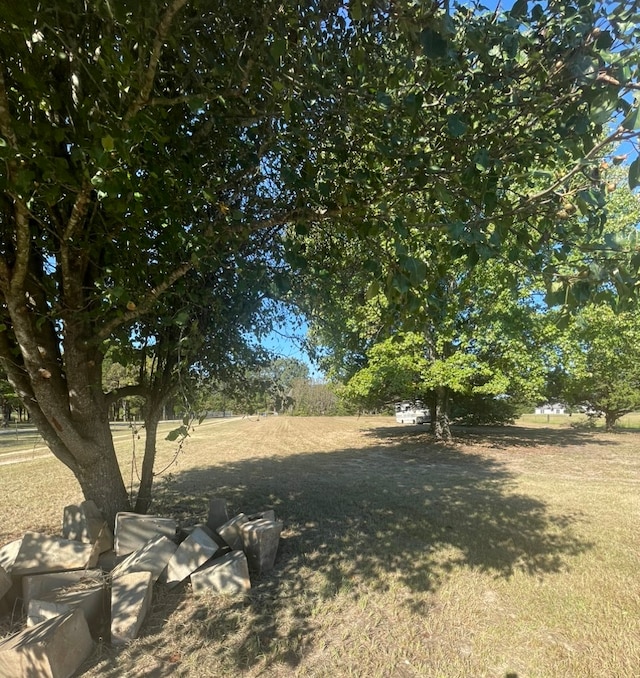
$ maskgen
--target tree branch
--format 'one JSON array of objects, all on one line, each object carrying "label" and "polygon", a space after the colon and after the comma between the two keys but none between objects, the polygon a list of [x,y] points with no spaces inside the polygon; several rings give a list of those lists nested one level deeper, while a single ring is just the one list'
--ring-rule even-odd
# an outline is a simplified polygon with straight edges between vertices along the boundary
[{"label": "tree branch", "polygon": [[125,121],[129,120],[144,107],[148,104],[155,79],[163,48],[172,23],[175,16],[189,0],[174,0],[164,14],[158,26],[152,48],[147,68],[144,75],[140,91],[138,95],[129,108],[125,116]]},{"label": "tree branch", "polygon": [[555,192],[557,188],[563,185],[584,168],[586,162],[598,157],[602,150],[613,143],[637,136],[637,134],[621,128],[619,128],[599,143],[594,146],[573,168],[547,188],[534,195],[527,196],[524,204],[529,204],[541,200]]},{"label": "tree branch", "polygon": [[115,329],[144,315],[164,292],[193,268],[192,262],[185,262],[171,273],[162,283],[148,292],[143,299],[134,310],[128,311],[120,316],[114,318],[104,326],[101,331],[97,334],[96,339],[100,341],[107,339]]},{"label": "tree branch", "polygon": [[88,206],[93,188],[89,181],[85,181],[79,193],[76,198],[71,214],[63,235],[64,241],[68,241],[74,238],[86,215]]},{"label": "tree branch", "polygon": [[108,406],[122,398],[130,396],[146,396],[147,392],[143,385],[139,384],[129,385],[114,389],[105,394],[105,400]]},{"label": "tree branch", "polygon": [[[0,269],[0,274],[4,280],[4,285],[12,287],[15,292],[23,287],[27,272],[30,238],[28,216],[29,212],[23,201],[19,197],[13,196],[14,203],[16,226],[15,261],[12,273],[4,257]],[[7,141],[8,145],[17,153],[18,149],[18,140],[13,127],[3,70],[0,66],[0,132]],[[15,173],[17,166],[16,160],[9,160],[8,165],[9,173]]]},{"label": "tree branch", "polygon": [[633,82],[621,83],[620,81],[603,70],[598,73],[596,80],[608,84],[621,88],[631,90],[640,90],[640,83]]},{"label": "tree branch", "polygon": [[18,142],[13,127],[6,89],[6,85],[4,77],[3,68],[0,68],[0,131],[3,137],[7,140],[8,144],[12,149],[17,150],[18,148]]}]

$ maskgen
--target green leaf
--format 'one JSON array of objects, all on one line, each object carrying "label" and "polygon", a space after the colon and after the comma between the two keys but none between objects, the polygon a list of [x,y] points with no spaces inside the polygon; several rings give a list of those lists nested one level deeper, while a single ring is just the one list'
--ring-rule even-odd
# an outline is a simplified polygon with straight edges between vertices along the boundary
[{"label": "green leaf", "polygon": [[188,437],[188,431],[185,426],[181,426],[169,432],[166,437],[165,440],[173,442],[180,438],[184,438]]},{"label": "green leaf", "polygon": [[621,123],[621,127],[625,129],[631,130],[640,129],[640,106],[637,106],[630,111],[630,112]]},{"label": "green leaf", "polygon": [[460,118],[454,114],[448,116],[447,121],[447,126],[450,137],[457,138],[463,136],[466,132],[468,128],[467,124]]},{"label": "green leaf", "polygon": [[360,1],[356,1],[349,4],[349,9],[352,20],[357,21],[361,20],[363,16],[362,5]]},{"label": "green leaf", "polygon": [[490,162],[489,154],[486,149],[481,149],[474,155],[474,162],[476,169],[482,172],[487,170],[489,166]]},{"label": "green leaf", "polygon": [[175,324],[179,326],[183,326],[188,322],[190,318],[190,314],[186,311],[181,311],[175,316],[174,320]]},{"label": "green leaf", "polygon": [[272,57],[275,61],[279,61],[281,57],[285,54],[286,50],[286,41],[282,38],[275,38],[269,50]]},{"label": "green leaf", "polygon": [[365,296],[366,300],[368,301],[374,298],[379,295],[380,289],[378,281],[373,281],[368,287],[366,291]]},{"label": "green leaf", "polygon": [[485,213],[488,215],[492,214],[495,209],[497,205],[497,195],[495,191],[488,191],[483,195],[484,209]]},{"label": "green leaf", "polygon": [[629,165],[629,172],[628,176],[629,188],[632,190],[640,185],[640,155]]},{"label": "green leaf", "polygon": [[421,33],[420,39],[425,55],[429,58],[433,59],[442,58],[447,55],[448,42],[441,36],[441,34],[429,28],[425,28]]},{"label": "green leaf", "polygon": [[399,262],[403,269],[411,284],[411,285],[416,286],[420,285],[425,279],[427,275],[427,265],[422,261],[413,257],[402,255],[399,258]]},{"label": "green leaf", "polygon": [[516,19],[519,19],[526,15],[528,7],[528,3],[527,0],[517,0],[514,4],[509,13],[509,16]]},{"label": "green leaf", "polygon": [[114,142],[114,140],[109,134],[101,139],[102,146],[105,151],[109,152],[113,151],[115,147]]}]

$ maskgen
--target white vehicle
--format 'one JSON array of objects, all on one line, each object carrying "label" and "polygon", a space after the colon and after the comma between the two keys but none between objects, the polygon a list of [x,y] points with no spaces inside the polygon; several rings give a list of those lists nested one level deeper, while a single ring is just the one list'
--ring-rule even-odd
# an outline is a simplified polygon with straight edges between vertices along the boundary
[{"label": "white vehicle", "polygon": [[396,403],[395,408],[396,421],[399,423],[422,424],[430,422],[430,413],[428,409],[426,409],[421,401],[418,400],[414,401],[405,401]]}]

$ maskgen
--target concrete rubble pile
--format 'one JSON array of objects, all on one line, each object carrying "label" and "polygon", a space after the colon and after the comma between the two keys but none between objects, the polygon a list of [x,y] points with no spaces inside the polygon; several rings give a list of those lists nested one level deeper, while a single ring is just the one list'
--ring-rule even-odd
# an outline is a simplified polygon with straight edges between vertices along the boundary
[{"label": "concrete rubble pile", "polygon": [[61,537],[29,532],[20,539],[0,547],[0,615],[14,613],[22,607],[26,621],[23,630],[0,641],[0,677],[21,678],[34,675],[44,678],[70,678],[91,653],[95,639],[110,634],[111,645],[126,644],[137,637],[151,604],[155,584],[172,588],[190,580],[192,595],[213,594],[245,594],[251,589],[251,577],[259,577],[271,570],[275,563],[282,526],[271,510],[252,515],[239,514],[229,519],[225,499],[211,498],[206,523],[183,529],[171,518],[131,513],[117,514],[113,533],[92,501],[65,507]]}]

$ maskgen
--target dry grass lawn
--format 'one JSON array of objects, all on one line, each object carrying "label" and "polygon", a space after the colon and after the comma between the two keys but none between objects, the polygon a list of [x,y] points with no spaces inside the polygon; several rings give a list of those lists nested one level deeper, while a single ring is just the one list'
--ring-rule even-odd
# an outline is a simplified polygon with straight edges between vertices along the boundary
[{"label": "dry grass lawn", "polygon": [[[118,651],[101,642],[80,674],[86,678],[265,676],[276,678],[294,676],[562,678],[626,678],[640,671],[640,603],[638,526],[640,522],[640,433],[627,431],[614,434],[561,427],[517,426],[500,429],[460,430],[454,446],[436,445],[424,428],[398,425],[389,418],[277,418],[210,421],[195,430],[171,471],[157,486],[155,512],[172,515],[187,524],[205,520],[208,496],[226,497],[231,512],[273,508],[285,527],[275,570],[256,583],[247,598],[192,598],[188,584],[170,591],[157,586],[152,610],[139,639]],[[72,476],[52,458],[0,466],[0,544],[30,529],[58,532],[63,505],[81,499]],[[125,435],[120,444],[125,477],[131,473],[132,438]],[[161,465],[172,457],[174,446],[163,441],[159,455]]]}]

